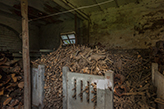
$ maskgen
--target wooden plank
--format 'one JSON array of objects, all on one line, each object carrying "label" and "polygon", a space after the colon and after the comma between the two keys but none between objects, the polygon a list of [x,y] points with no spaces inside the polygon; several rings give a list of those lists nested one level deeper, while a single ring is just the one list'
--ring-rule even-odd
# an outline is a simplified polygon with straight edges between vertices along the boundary
[{"label": "wooden plank", "polygon": [[70,32],[62,33],[60,35],[72,34],[76,34],[76,32],[74,31]]},{"label": "wooden plank", "polygon": [[67,91],[68,87],[67,89],[67,72],[69,72],[69,68],[67,67],[63,67],[62,71],[63,75],[62,77],[63,81],[63,97],[64,95],[63,102],[63,109],[67,109],[68,104],[67,103],[67,93],[68,95]]},{"label": "wooden plank", "polygon": [[88,26],[87,31],[88,29],[87,34],[88,38],[87,39],[87,43],[88,45],[90,41],[89,37],[90,39],[90,32],[91,22],[92,21],[88,20]]},{"label": "wooden plank", "polygon": [[45,69],[45,65],[38,65],[38,69],[37,82],[37,89],[38,97],[39,109],[43,109],[44,107],[44,102],[43,104],[44,96],[44,81],[45,77],[44,79]]},{"label": "wooden plank", "polygon": [[22,41],[23,45],[22,49],[23,53],[23,62],[24,78],[24,109],[31,109],[31,81],[30,66],[29,50],[29,39],[28,24],[28,0],[21,0],[21,7],[22,23]]},{"label": "wooden plank", "polygon": [[10,61],[5,63],[4,65],[9,66],[14,64],[20,60],[12,60]]},{"label": "wooden plank", "polygon": [[37,82],[38,72],[38,68],[32,68],[32,105],[37,107],[39,104],[38,99],[37,86],[38,80]]},{"label": "wooden plank", "polygon": [[114,72],[110,70],[106,72],[105,75],[105,79],[109,80],[108,81],[108,86],[109,86],[111,87],[107,87],[109,88],[104,91],[106,91],[105,94],[105,109],[114,109],[113,98],[114,94],[113,96],[114,92]]},{"label": "wooden plank", "polygon": [[155,83],[155,72],[159,71],[158,70],[158,64],[156,63],[152,63],[152,81],[154,85]]},{"label": "wooden plank", "polygon": [[78,32],[77,23],[77,14],[75,14],[75,45],[77,45],[77,32],[78,34],[77,30]]}]

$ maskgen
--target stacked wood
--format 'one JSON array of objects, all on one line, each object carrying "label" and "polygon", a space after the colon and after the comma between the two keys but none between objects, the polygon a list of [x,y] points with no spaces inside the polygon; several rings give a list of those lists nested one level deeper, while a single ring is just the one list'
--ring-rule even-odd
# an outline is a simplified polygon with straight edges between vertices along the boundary
[{"label": "stacked wood", "polygon": [[5,109],[11,109],[9,108],[16,109],[21,109],[23,105],[23,85],[21,84],[23,81],[23,77],[22,62],[19,60],[11,60],[8,58],[7,58],[5,54],[1,53],[0,54],[0,108]]},{"label": "stacked wood", "polygon": [[[120,51],[110,50],[105,50],[102,48],[94,47],[96,48],[91,48],[84,46],[71,46],[67,47],[61,47],[57,50],[47,55],[43,55],[40,59],[35,60],[37,61],[32,62],[35,67],[40,64],[44,64],[46,66],[45,81],[45,97],[44,101],[45,109],[62,109],[62,98],[63,100],[62,91],[62,66],[68,66],[72,72],[84,73],[94,75],[104,75],[107,70],[114,70],[116,78],[115,85],[115,89],[117,90],[118,94],[115,93],[114,98],[114,107],[117,109],[144,109],[149,108],[153,109],[157,106],[154,101],[156,94],[155,89],[151,83],[151,74],[149,54],[150,53],[142,55],[141,56],[142,52],[135,50],[130,51],[124,50]],[[145,51],[142,53],[146,53]],[[117,80],[116,79],[120,79],[121,80]]]},{"label": "stacked wood", "polygon": [[114,64],[110,66],[113,71],[114,69],[115,73],[115,87],[116,91],[115,89],[114,104],[114,107],[117,109],[156,109],[156,104],[154,101],[154,100],[156,96],[156,88],[152,85],[151,78],[151,60],[149,57],[150,51],[148,50],[120,50],[113,52],[110,51],[108,52],[109,56],[113,58],[113,60]]}]

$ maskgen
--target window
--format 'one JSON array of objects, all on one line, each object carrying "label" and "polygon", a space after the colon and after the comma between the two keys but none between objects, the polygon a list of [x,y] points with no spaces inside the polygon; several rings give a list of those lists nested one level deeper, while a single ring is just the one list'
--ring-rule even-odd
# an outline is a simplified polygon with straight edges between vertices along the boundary
[{"label": "window", "polygon": [[61,38],[64,46],[65,45],[72,44],[76,44],[76,39],[75,32],[70,32],[68,33],[61,33]]}]

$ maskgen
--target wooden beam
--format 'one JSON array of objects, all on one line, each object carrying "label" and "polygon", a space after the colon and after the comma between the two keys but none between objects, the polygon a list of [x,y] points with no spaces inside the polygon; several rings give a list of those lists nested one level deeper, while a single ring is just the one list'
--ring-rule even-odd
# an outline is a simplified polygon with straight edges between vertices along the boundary
[{"label": "wooden beam", "polygon": [[136,0],[136,3],[139,4],[140,3],[139,0]]},{"label": "wooden beam", "polygon": [[75,24],[75,34],[76,32],[75,37],[75,45],[79,44],[78,43],[77,40],[77,36],[79,38],[78,34],[79,36],[78,32],[77,19],[77,14],[75,14],[75,20],[74,18]]},{"label": "wooden beam", "polygon": [[23,54],[22,52],[23,58],[23,62],[24,78],[24,109],[31,109],[31,81],[30,66],[29,48],[29,37],[28,22],[28,0],[21,0],[21,7],[22,23],[22,42],[23,46],[22,48]]},{"label": "wooden beam", "polygon": [[[98,6],[100,10],[100,11],[104,12],[100,5],[98,5]],[[97,0],[94,0],[95,3],[98,4]]]},{"label": "wooden beam", "polygon": [[119,6],[117,0],[114,0],[117,8],[119,8]]},{"label": "wooden beam", "polygon": [[[74,7],[68,3],[64,0],[52,0],[59,5],[67,10],[73,9],[76,7]],[[82,12],[79,10],[74,11],[78,14],[77,15],[79,18],[85,20],[83,19],[88,20],[89,19],[89,15],[88,17],[87,14],[83,12]],[[74,14],[74,12],[70,12],[73,14]]]},{"label": "wooden beam", "polygon": [[90,38],[90,27],[91,23],[88,19],[88,36],[87,43],[89,46]]}]

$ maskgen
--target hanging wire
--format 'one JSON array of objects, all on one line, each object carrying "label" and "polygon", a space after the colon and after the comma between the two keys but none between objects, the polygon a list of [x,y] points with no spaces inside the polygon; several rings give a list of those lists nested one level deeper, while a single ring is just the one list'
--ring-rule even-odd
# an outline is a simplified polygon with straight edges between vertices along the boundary
[{"label": "hanging wire", "polygon": [[84,6],[76,8],[69,10],[56,13],[44,16],[32,19],[29,20],[29,22],[36,20],[42,19],[53,16],[63,14],[72,12],[77,10],[89,8],[101,5],[106,4],[115,0],[109,0],[104,2],[103,2],[91,5]]}]

